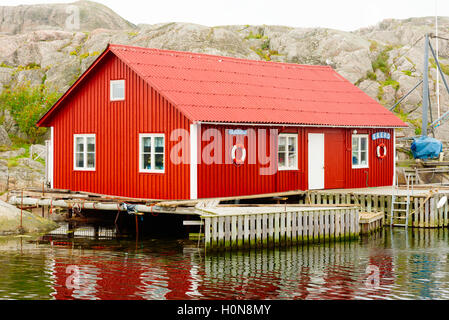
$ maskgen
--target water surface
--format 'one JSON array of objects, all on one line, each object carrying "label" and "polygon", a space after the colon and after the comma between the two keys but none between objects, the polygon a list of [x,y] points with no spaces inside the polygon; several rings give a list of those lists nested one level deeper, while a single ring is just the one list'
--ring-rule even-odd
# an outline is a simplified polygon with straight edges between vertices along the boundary
[{"label": "water surface", "polygon": [[265,250],[205,255],[193,241],[170,239],[117,239],[113,229],[102,228],[96,234],[89,227],[81,228],[68,237],[64,225],[59,231],[45,237],[31,238],[0,238],[0,299],[236,299],[449,299],[449,230],[387,230],[354,242],[304,246],[287,249]]}]

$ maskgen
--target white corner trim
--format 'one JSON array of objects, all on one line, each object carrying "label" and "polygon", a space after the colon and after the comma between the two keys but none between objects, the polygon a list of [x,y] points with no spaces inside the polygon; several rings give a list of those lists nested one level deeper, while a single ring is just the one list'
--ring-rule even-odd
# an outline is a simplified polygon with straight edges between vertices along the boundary
[{"label": "white corner trim", "polygon": [[396,131],[397,130],[393,129],[393,162],[394,160],[393,169],[394,169],[393,174],[393,181],[392,185],[395,186],[396,176],[396,161],[397,157],[396,150]]},{"label": "white corner trim", "polygon": [[197,179],[198,175],[198,131],[199,131],[198,124],[191,124],[190,127],[190,199],[195,201],[198,197],[198,183]]},{"label": "white corner trim", "polygon": [[50,183],[51,189],[54,189],[54,128],[53,125],[50,129],[51,136],[50,140],[50,144],[49,148],[48,157],[49,157],[47,161],[48,163],[48,179]]}]

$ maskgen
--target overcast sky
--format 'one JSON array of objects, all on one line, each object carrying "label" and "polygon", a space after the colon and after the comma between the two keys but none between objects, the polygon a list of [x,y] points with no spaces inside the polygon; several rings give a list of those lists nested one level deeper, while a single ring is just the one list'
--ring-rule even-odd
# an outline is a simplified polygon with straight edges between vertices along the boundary
[{"label": "overcast sky", "polygon": [[[449,16],[449,0],[305,0],[156,0],[97,0],[101,3],[109,7],[126,19],[135,24],[143,23],[152,24],[164,22],[190,22],[210,26],[240,24],[253,24],[283,25],[295,27],[324,27],[349,31],[368,26],[373,25],[386,18],[404,19],[411,17],[434,16],[438,7],[438,16]],[[31,0],[1,0],[0,5],[12,5],[46,3],[70,3],[75,1]]]}]

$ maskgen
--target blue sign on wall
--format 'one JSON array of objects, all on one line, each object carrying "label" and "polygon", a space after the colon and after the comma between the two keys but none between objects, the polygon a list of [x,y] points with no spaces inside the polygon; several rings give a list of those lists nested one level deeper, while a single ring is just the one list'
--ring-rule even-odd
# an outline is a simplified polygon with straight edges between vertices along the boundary
[{"label": "blue sign on wall", "polygon": [[389,133],[385,132],[377,132],[372,135],[372,140],[374,141],[378,139],[385,139],[390,140],[391,136]]},{"label": "blue sign on wall", "polygon": [[234,130],[230,129],[229,131],[228,129],[228,134],[231,135],[247,135],[247,130],[243,130],[239,129]]}]

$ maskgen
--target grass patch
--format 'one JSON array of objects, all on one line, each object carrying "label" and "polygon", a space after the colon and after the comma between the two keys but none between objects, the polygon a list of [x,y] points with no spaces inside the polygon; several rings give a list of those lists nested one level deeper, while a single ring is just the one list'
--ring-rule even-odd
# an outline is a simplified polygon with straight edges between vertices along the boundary
[{"label": "grass patch", "polygon": [[254,51],[257,55],[258,54],[261,59],[267,61],[271,61],[271,57],[270,53],[265,50],[260,49],[262,48],[257,48],[251,47],[250,49]]},{"label": "grass patch", "polygon": [[374,72],[368,71],[366,77],[368,79],[373,81],[377,81],[377,76]]},{"label": "grass patch", "polygon": [[403,70],[402,73],[408,76],[412,77],[412,71],[410,70]]},{"label": "grass patch", "polygon": [[259,33],[255,34],[251,31],[250,31],[249,35],[244,38],[245,40],[254,39],[269,39],[266,37],[264,37],[263,33]]},{"label": "grass patch", "polygon": [[7,164],[8,168],[10,168],[17,167],[19,164],[18,160],[15,158],[10,158],[12,159],[8,159]]},{"label": "grass patch", "polygon": [[411,119],[409,118],[407,113],[406,113],[401,110],[400,106],[398,106],[395,112],[396,115],[404,122],[411,124],[415,129],[415,135],[421,135],[422,131],[422,124],[420,120],[416,119]]},{"label": "grass patch", "polygon": [[384,74],[389,75],[390,71],[390,66],[388,62],[389,58],[389,51],[391,51],[392,50],[388,48],[379,53],[379,54],[376,58],[372,63],[372,68],[375,73],[378,69],[379,70],[384,73]]},{"label": "grass patch", "polygon": [[263,50],[269,50],[270,48],[270,39],[266,40],[265,40],[262,45],[261,48]]},{"label": "grass patch", "polygon": [[14,67],[8,65],[3,62],[0,64],[1,69],[2,68],[6,68],[13,69]]},{"label": "grass patch", "polygon": [[398,91],[400,87],[400,86],[399,82],[390,78],[388,78],[388,79],[383,82],[382,81],[382,86],[391,86],[396,90],[394,91]]},{"label": "grass patch", "polygon": [[[449,64],[445,64],[440,61],[439,60],[440,67],[444,74],[449,75]],[[435,69],[437,69],[437,65],[435,60],[434,58],[430,58],[431,67]]]},{"label": "grass patch", "polygon": [[379,46],[377,42],[373,40],[370,41],[370,46],[369,48],[371,52],[375,51],[377,50]]}]

